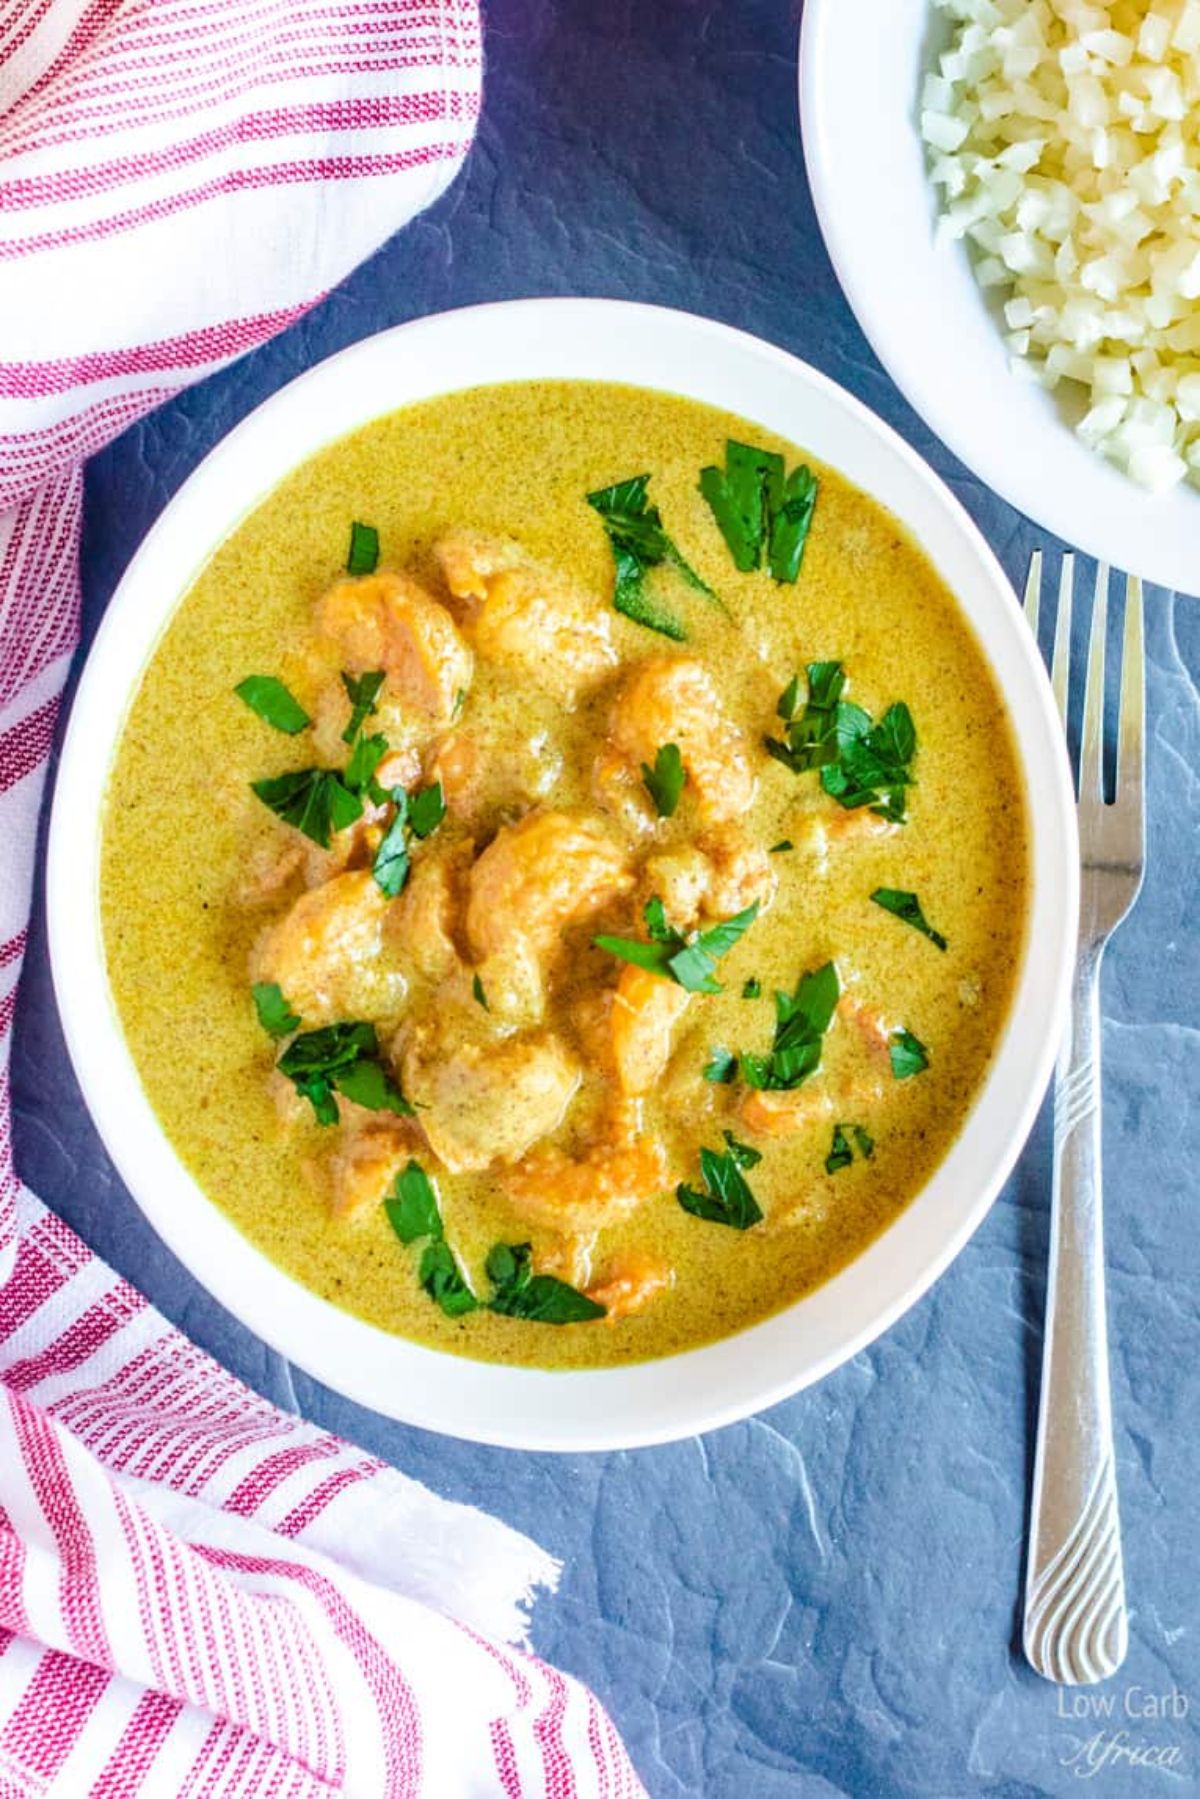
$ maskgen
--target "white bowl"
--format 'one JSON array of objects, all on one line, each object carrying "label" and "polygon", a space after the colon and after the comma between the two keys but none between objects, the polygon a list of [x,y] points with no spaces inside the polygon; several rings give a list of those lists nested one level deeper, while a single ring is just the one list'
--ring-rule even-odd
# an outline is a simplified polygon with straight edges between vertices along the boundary
[{"label": "white bowl", "polygon": [[[54,980],[67,1041],[85,1096],[113,1160],[143,1211],[179,1259],[236,1316],[284,1356],[358,1402],[425,1428],[503,1445],[542,1449],[616,1448],[670,1440],[747,1415],[816,1380],[871,1341],[921,1295],[978,1225],[1013,1163],[1038,1110],[1063,1022],[1078,900],[1075,822],[1064,746],[1044,671],[1003,573],[959,504],[907,446],[860,405],[803,363],[749,336],[685,314],[606,301],[534,300],[453,312],[378,335],[323,363],[273,396],[211,452],[164,512],[134,558],[105,616],[77,693],[58,773],[49,844],[48,913]],[[100,834],[106,783],[130,698],[176,604],[216,546],[303,457],[383,412],[446,391],[507,379],[574,378],[617,380],[680,393],[744,415],[831,463],[903,520],[960,600],[1010,701],[1030,792],[1034,873],[1031,928],[1010,1023],[965,1130],[932,1180],[881,1238],[831,1281],[781,1314],[712,1346],[629,1368],[553,1373],[470,1362],[395,1338],[316,1297],[274,1266],[197,1187],[157,1123],[125,1044],[106,976],[99,913]]]},{"label": "white bowl", "polygon": [[1002,335],[973,276],[965,244],[935,239],[936,201],[916,123],[920,88],[943,17],[928,0],[805,0],[800,53],[800,107],[808,178],[826,244],[849,302],[879,358],[915,409],[974,473],[1026,514],[1072,546],[1148,580],[1191,594],[1200,593],[1200,494],[1190,483],[1159,497],[1141,489],[1083,445],[1062,415],[1055,396],[1012,375]]}]

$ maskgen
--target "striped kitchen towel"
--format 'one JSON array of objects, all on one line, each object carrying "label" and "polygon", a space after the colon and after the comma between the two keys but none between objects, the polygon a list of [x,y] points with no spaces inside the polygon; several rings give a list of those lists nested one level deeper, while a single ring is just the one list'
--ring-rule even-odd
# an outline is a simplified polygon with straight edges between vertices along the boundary
[{"label": "striped kitchen towel", "polygon": [[265,1403],[202,1355],[20,1185],[12,1160],[8,1050],[30,898],[37,817],[60,694],[77,637],[81,461],[149,408],[284,327],[445,187],[463,160],[477,115],[482,54],[476,0],[0,0],[0,1799],[47,1794],[112,1799],[213,1795],[384,1796],[637,1795],[642,1791],[606,1715],[587,1691],[522,1650],[528,1600],[558,1572],[542,1550],[481,1513],[445,1503],[371,1458]]}]

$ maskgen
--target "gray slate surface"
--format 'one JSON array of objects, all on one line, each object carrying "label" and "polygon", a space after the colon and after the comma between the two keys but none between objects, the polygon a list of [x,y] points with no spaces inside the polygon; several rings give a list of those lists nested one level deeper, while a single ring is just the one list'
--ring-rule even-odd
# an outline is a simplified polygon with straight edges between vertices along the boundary
[{"label": "gray slate surface", "polygon": [[[1017,1654],[1022,1548],[1039,1351],[1049,1172],[1046,1118],[987,1223],[934,1291],[876,1346],[816,1389],[751,1422],[671,1448],[590,1458],[508,1455],[411,1431],[347,1404],[276,1359],[200,1291],[154,1237],[116,1179],[83,1109],[64,1054],[38,919],[19,1012],[14,1083],[19,1164],[26,1180],[196,1340],[263,1392],[383,1454],[444,1493],[495,1509],[566,1559],[562,1592],[537,1612],[537,1647],[591,1682],[616,1714],[653,1799],[797,1799],[1068,1795],[1088,1771],[1079,1746],[1124,1729],[1127,1743],[1180,1752],[1175,1772],[1107,1760],[1089,1776],[1107,1795],[1200,1792],[1197,1487],[1200,1483],[1197,1171],[1200,928],[1195,867],[1200,805],[1200,609],[1157,591],[1150,596],[1152,862],[1143,901],[1112,950],[1105,983],[1106,1126],[1114,1393],[1132,1625],[1128,1666],[1107,1691],[1112,1717],[1069,1719]],[[807,357],[892,422],[951,483],[1018,581],[1039,534],[970,477],[913,416],[873,359],[840,295],[820,242],[805,184],[795,111],[796,2],[491,0],[485,121],[466,174],[443,201],[284,336],[130,431],[89,468],[84,563],[86,630],[92,632],[123,568],[162,506],[211,445],[262,398],[312,362],[382,326],[465,302],[538,293],[608,294],[676,305],[737,323]],[[1146,1697],[1176,1689],[1187,1714],[1154,1721]]]}]

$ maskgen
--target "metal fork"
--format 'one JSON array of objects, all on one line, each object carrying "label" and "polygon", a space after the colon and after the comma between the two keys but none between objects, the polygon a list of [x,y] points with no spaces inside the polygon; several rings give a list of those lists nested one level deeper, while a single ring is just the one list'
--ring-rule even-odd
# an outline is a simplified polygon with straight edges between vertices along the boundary
[{"label": "metal fork", "polygon": [[[1088,661],[1078,800],[1082,874],[1079,938],[1070,1023],[1056,1069],[1051,1239],[1041,1389],[1025,1597],[1024,1650],[1031,1665],[1046,1678],[1064,1684],[1091,1684],[1113,1675],[1125,1658],[1128,1636],[1114,1460],[1106,1331],[1101,1194],[1100,967],[1106,942],[1130,910],[1142,885],[1145,849],[1144,804],[1145,697],[1143,599],[1140,581],[1130,578],[1126,587],[1115,803],[1105,804],[1103,779],[1105,642],[1109,575],[1103,564],[1097,572]],[[1067,718],[1074,557],[1063,556],[1052,662],[1052,684],[1065,727]],[[1036,637],[1042,580],[1042,553],[1034,552],[1026,588],[1025,611]]]}]

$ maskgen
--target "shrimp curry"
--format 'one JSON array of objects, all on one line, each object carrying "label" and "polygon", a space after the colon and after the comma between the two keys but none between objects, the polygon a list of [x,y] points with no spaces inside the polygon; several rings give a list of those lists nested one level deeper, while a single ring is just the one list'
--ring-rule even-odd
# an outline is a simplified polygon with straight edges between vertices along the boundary
[{"label": "shrimp curry", "polygon": [[201,1187],[269,1257],[322,1296],[392,1332],[470,1357],[556,1367],[598,1366],[664,1355],[731,1333],[791,1303],[863,1250],[925,1183],[963,1126],[1002,1032],[1022,953],[1028,878],[1025,796],[1005,706],[977,641],[932,567],[894,519],[843,479],[753,425],[671,395],[591,383],[525,383],[460,392],[382,418],[301,465],[219,548],[175,612],[139,685],[111,776],[104,825],[102,908],[108,972],[131,1053],[167,1136]]}]

